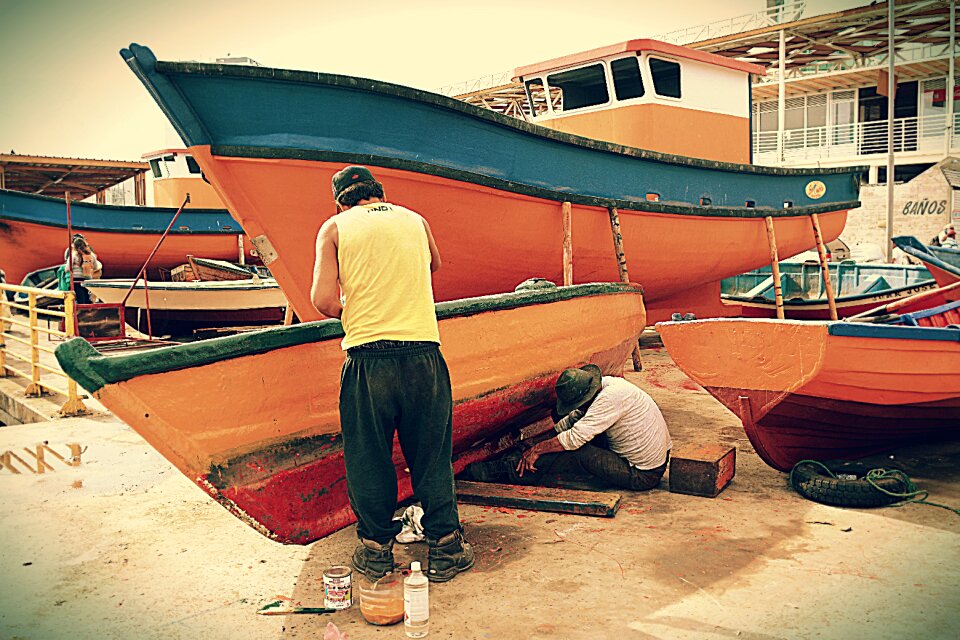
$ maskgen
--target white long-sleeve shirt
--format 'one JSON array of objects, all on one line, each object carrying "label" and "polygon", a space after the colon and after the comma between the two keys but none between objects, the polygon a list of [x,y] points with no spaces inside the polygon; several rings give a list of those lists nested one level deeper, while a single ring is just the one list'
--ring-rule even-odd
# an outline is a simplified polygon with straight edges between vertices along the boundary
[{"label": "white long-sleeve shirt", "polygon": [[[653,469],[663,465],[672,442],[666,423],[657,405],[647,393],[622,378],[603,376],[601,380],[601,388],[584,416],[567,429],[559,432],[557,438],[566,451],[577,449],[598,434],[605,432],[611,450],[627,460],[632,465],[641,470]],[[563,429],[565,425],[561,422],[556,425],[558,430]]]}]

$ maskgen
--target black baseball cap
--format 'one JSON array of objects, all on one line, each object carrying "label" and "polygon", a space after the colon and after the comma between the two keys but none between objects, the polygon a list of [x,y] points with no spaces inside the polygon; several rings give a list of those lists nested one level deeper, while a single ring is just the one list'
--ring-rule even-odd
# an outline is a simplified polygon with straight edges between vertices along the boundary
[{"label": "black baseball cap", "polygon": [[340,194],[350,186],[359,182],[368,181],[375,181],[375,179],[370,171],[366,168],[362,166],[348,166],[336,173],[332,179],[332,189],[335,201],[338,199]]}]

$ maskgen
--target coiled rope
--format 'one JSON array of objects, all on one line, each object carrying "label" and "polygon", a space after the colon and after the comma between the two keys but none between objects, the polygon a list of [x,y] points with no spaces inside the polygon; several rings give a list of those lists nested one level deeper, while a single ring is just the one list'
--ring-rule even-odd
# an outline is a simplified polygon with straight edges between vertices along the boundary
[{"label": "coiled rope", "polygon": [[[900,470],[888,470],[881,468],[877,468],[869,470],[864,478],[874,489],[892,497],[900,498],[900,501],[886,506],[902,506],[913,503],[922,504],[946,509],[960,516],[960,509],[937,503],[928,501],[929,491],[920,488],[911,480],[907,474]],[[807,463],[815,465],[821,468],[834,479],[839,479],[837,475],[828,467],[820,461],[812,460],[800,460],[791,470],[789,479],[791,487],[793,485],[794,473],[798,466]],[[877,481],[888,478],[894,478],[900,481],[907,490],[903,492],[893,492],[879,486]]]}]

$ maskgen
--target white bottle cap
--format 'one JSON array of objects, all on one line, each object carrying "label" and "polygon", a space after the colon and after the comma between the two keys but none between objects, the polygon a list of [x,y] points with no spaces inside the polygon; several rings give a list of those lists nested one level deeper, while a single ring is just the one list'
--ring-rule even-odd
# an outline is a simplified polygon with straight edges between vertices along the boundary
[{"label": "white bottle cap", "polygon": [[417,561],[413,561],[411,564],[411,571],[414,572],[420,572],[421,570],[421,563]]}]

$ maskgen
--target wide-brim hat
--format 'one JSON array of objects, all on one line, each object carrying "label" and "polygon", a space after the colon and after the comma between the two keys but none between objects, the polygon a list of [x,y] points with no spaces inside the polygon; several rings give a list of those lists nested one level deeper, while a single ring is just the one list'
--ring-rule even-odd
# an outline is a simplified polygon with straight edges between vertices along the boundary
[{"label": "wide-brim hat", "polygon": [[334,199],[337,200],[342,192],[352,185],[364,181],[375,181],[375,179],[370,171],[366,167],[358,166],[347,166],[332,176],[332,188]]},{"label": "wide-brim hat", "polygon": [[563,416],[576,409],[594,398],[600,389],[602,373],[600,368],[592,363],[579,368],[565,370],[559,377],[556,384],[557,402],[557,413]]}]

